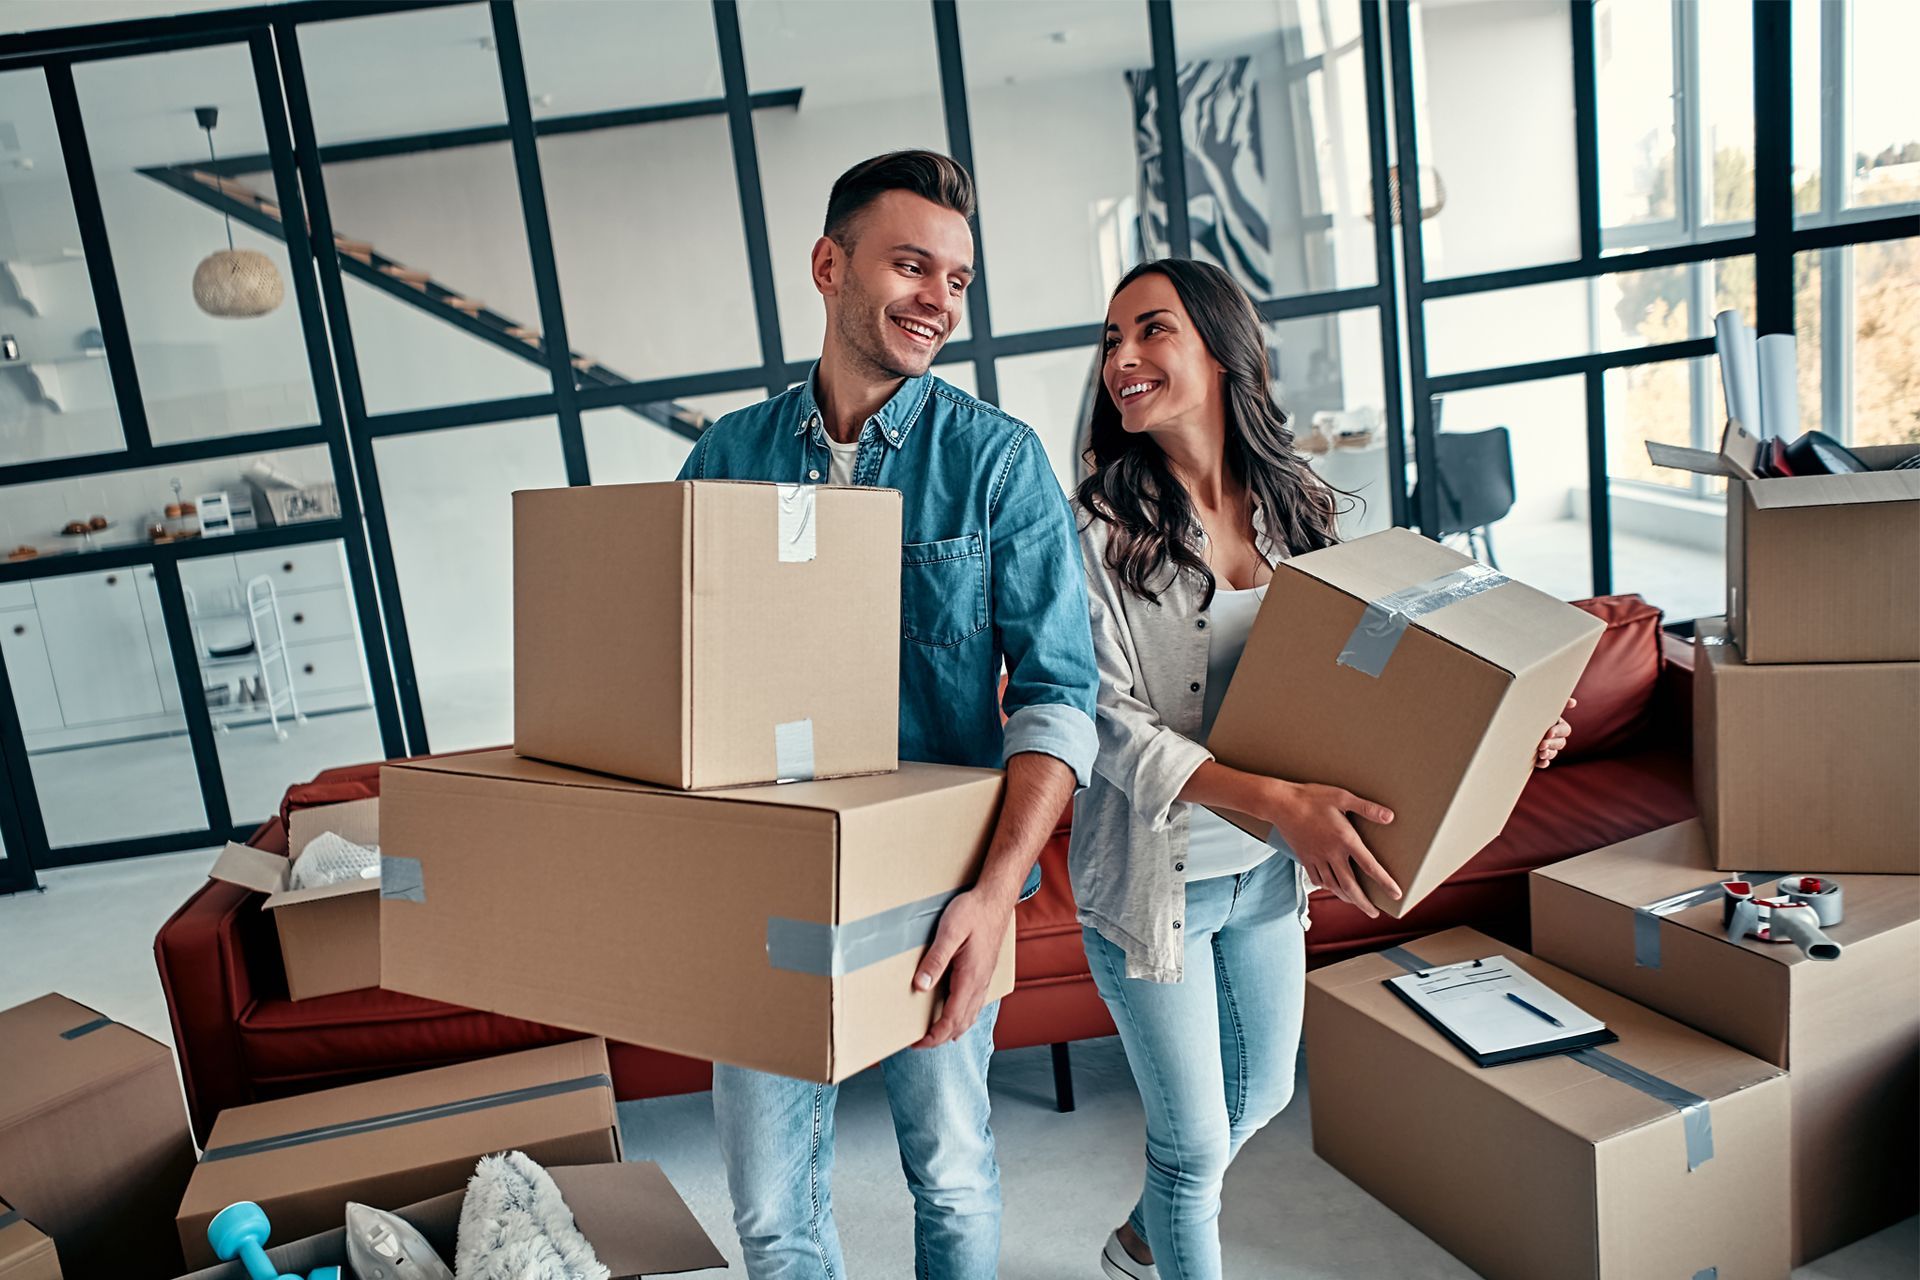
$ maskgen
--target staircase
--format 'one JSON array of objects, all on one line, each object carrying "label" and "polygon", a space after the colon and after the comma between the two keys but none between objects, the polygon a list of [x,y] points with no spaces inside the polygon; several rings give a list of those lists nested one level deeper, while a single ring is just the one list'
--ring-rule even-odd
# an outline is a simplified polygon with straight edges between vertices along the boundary
[{"label": "staircase", "polygon": [[[546,369],[549,353],[540,331],[434,278],[431,273],[381,254],[373,244],[335,232],[334,245],[342,272],[500,349]],[[281,207],[272,199],[237,179],[191,165],[166,165],[141,168],[140,173],[276,239],[285,240]],[[711,421],[695,409],[668,401],[620,406],[687,439],[696,439]],[[633,381],[590,356],[571,350],[568,357],[582,385],[612,386],[629,385]]]}]

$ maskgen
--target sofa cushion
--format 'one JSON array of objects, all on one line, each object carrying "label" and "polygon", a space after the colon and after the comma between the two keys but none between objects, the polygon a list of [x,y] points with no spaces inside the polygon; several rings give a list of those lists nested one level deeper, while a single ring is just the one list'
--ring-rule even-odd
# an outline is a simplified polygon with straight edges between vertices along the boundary
[{"label": "sofa cushion", "polygon": [[1573,602],[1576,606],[1601,619],[1607,627],[1573,694],[1578,706],[1566,716],[1574,731],[1558,762],[1569,763],[1613,752],[1633,741],[1650,724],[1655,689],[1661,669],[1660,610],[1637,595],[1617,595]]}]

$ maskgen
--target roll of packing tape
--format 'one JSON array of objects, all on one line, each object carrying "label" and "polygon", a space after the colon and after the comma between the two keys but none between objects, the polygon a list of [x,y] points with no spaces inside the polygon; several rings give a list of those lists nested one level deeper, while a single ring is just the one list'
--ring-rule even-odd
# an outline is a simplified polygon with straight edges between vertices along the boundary
[{"label": "roll of packing tape", "polygon": [[1841,885],[1832,879],[1809,875],[1790,875],[1780,878],[1777,891],[1780,896],[1811,907],[1822,929],[1843,923],[1843,894]]}]

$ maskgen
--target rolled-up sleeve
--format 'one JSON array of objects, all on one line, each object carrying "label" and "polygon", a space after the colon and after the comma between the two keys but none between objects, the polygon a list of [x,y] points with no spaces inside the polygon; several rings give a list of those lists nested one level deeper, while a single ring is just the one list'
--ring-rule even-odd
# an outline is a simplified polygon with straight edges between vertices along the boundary
[{"label": "rolled-up sleeve", "polygon": [[1086,567],[1093,640],[1099,672],[1097,702],[1098,774],[1125,794],[1137,814],[1156,831],[1169,827],[1172,807],[1194,772],[1215,757],[1202,745],[1166,725],[1156,709],[1134,692],[1138,685],[1137,658],[1118,594],[1121,590],[1106,567],[1098,536],[1083,536],[1082,553]]},{"label": "rolled-up sleeve", "polygon": [[1014,438],[990,507],[992,614],[1008,677],[1001,704],[1006,714],[1003,760],[1021,752],[1041,752],[1059,759],[1073,770],[1078,787],[1089,783],[1098,749],[1095,719],[1097,672],[1090,629],[1085,580],[1069,507],[1036,434],[1028,427]]}]

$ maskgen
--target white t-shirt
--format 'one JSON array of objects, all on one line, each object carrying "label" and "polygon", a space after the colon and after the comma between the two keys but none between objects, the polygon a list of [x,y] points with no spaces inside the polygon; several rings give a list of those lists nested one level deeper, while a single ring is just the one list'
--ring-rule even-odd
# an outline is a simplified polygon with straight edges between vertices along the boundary
[{"label": "white t-shirt", "polygon": [[[1266,591],[1265,585],[1245,590],[1216,589],[1208,613],[1208,666],[1199,743],[1206,743]],[[1190,808],[1185,880],[1191,881],[1244,873],[1263,862],[1275,850],[1197,803]]]},{"label": "white t-shirt", "polygon": [[851,442],[842,444],[828,437],[828,446],[831,452],[830,475],[830,483],[837,485],[851,485],[854,465],[860,442],[858,438]]}]

